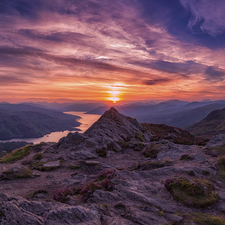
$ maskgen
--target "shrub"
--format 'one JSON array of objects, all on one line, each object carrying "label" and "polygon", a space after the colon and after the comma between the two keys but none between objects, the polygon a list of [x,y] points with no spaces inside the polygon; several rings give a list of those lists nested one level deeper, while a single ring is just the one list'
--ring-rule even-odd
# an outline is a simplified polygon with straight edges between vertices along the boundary
[{"label": "shrub", "polygon": [[219,174],[221,178],[225,180],[225,156],[221,156],[223,157],[219,157],[217,161],[217,165],[219,169]]},{"label": "shrub", "polygon": [[187,175],[194,176],[195,176],[195,172],[192,170],[191,170],[187,172],[189,174]]},{"label": "shrub", "polygon": [[61,162],[60,161],[60,166],[44,166],[45,163],[48,163],[46,162],[38,162],[31,164],[31,167],[34,169],[41,171],[49,171],[54,170],[60,167],[61,166]]},{"label": "shrub", "polygon": [[34,155],[33,159],[36,160],[41,160],[42,158],[42,154],[40,153],[38,153]]},{"label": "shrub", "polygon": [[194,159],[187,154],[183,154],[180,158],[180,160],[191,160]]},{"label": "shrub", "polygon": [[69,195],[73,195],[75,194],[75,190],[71,188],[64,188],[62,189],[58,189],[53,191],[53,199],[57,201],[63,202],[65,201],[67,196]]},{"label": "shrub", "polygon": [[146,157],[156,158],[158,153],[159,153],[159,146],[154,146],[156,145],[152,144],[148,146],[144,149],[143,148],[142,154]]},{"label": "shrub", "polygon": [[120,141],[116,142],[123,148],[121,149],[126,149],[130,146],[130,142]]},{"label": "shrub", "polygon": [[149,161],[145,161],[147,162],[143,162],[136,164],[138,165],[130,170],[134,170],[138,169],[142,170],[151,170],[167,166],[169,166],[173,163],[170,161],[154,161],[156,162]]},{"label": "shrub", "polygon": [[7,170],[2,173],[1,178],[3,180],[9,180],[20,179],[33,177],[32,176],[33,171],[32,170],[28,168],[23,167],[21,168],[16,171],[11,170]]},{"label": "shrub", "polygon": [[143,136],[142,134],[138,133],[136,133],[136,137],[139,141],[143,142],[144,141]]},{"label": "shrub", "polygon": [[194,212],[196,213],[192,213],[194,222],[200,225],[224,225],[225,223],[225,219],[222,217],[215,216],[201,213],[199,212]]},{"label": "shrub", "polygon": [[75,169],[73,170],[78,169],[81,167],[78,165],[73,165],[69,164],[69,168],[71,169]]},{"label": "shrub", "polygon": [[145,143],[137,143],[136,145],[135,143],[134,150],[135,151],[141,151],[145,145],[143,144]]},{"label": "shrub", "polygon": [[115,170],[113,169],[109,169],[111,170],[105,170],[101,171],[96,180],[95,181],[90,183],[86,185],[81,189],[80,194],[85,202],[90,197],[91,197],[96,189],[100,189],[106,191],[110,191],[113,189],[114,185],[114,183],[110,180],[113,178]]},{"label": "shrub", "polygon": [[165,180],[164,185],[167,190],[170,191],[174,198],[174,199],[179,201],[186,205],[191,206],[200,207],[204,207],[212,204],[216,201],[218,200],[218,196],[214,192],[214,186],[208,181],[200,181],[190,182],[187,178],[181,177],[177,177],[179,178],[170,178]]},{"label": "shrub", "polygon": [[35,191],[32,195],[32,197],[34,197],[39,194],[44,193],[42,194],[47,194],[48,192],[49,191],[41,190],[37,190],[39,191]]},{"label": "shrub", "polygon": [[98,156],[102,157],[106,157],[107,155],[107,148],[105,147],[103,147],[99,149],[96,149],[96,154],[97,152]]}]

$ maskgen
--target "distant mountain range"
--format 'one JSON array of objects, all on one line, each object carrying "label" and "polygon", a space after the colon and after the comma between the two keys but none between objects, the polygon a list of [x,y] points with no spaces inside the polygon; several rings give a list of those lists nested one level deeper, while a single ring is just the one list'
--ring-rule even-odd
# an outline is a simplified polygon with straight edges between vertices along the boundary
[{"label": "distant mountain range", "polygon": [[[3,122],[0,122],[0,139],[6,139],[14,137],[39,137],[45,134],[56,130],[69,129],[75,126],[79,126],[79,123],[76,122],[72,116],[63,114],[62,112],[75,111],[83,111],[87,114],[95,114],[102,115],[110,106],[101,102],[94,102],[54,103],[40,102],[36,103],[32,102],[16,105],[4,103],[0,103],[0,121],[4,120],[7,125],[3,126]],[[210,113],[215,110],[220,110],[225,108],[225,100],[220,100],[216,101],[206,100],[199,102],[195,101],[191,102],[175,100],[170,100],[158,103],[141,103],[141,102],[122,104],[114,104],[114,107],[122,113],[131,117],[137,118],[138,121],[142,123],[161,124],[191,130],[189,131],[195,135],[199,133],[197,128],[193,128],[194,125],[205,118]],[[200,132],[200,136],[205,135]],[[68,122],[72,119],[72,123]],[[14,126],[18,123],[18,127]]]},{"label": "distant mountain range", "polygon": [[[120,111],[120,112],[129,116],[137,118],[139,122],[145,123],[164,124],[185,129],[205,118],[208,114],[214,110],[221,109],[225,108],[225,100],[213,101],[190,102],[175,100],[171,100],[155,104],[147,104],[145,105],[137,103],[124,105],[118,105],[114,107]],[[88,114],[99,114],[99,115],[103,114],[108,107],[106,106],[101,106],[86,112]]]},{"label": "distant mountain range", "polygon": [[15,138],[32,138],[41,137],[47,134],[55,131],[70,130],[77,130],[73,127],[77,127],[81,124],[76,120],[80,117],[62,113],[54,110],[51,110],[29,105],[23,104],[16,104],[0,103],[0,140],[7,140]]}]

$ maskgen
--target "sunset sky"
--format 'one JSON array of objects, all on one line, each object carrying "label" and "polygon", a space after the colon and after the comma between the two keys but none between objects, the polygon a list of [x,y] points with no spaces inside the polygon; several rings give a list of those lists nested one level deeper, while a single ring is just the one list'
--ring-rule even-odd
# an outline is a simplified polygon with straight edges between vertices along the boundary
[{"label": "sunset sky", "polygon": [[83,100],[157,100],[178,99],[182,100],[225,99],[225,0],[103,0],[0,0],[0,101],[16,102],[30,100],[54,100],[58,99]]}]

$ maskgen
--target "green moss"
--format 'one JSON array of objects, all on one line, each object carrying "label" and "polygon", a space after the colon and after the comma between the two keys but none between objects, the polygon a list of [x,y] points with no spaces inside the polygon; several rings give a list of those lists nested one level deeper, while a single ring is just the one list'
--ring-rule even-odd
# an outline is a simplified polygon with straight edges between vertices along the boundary
[{"label": "green moss", "polygon": [[149,158],[147,157],[156,158],[157,156],[157,155],[159,152],[162,146],[160,143],[160,145],[156,145],[152,143],[151,144],[142,150],[142,154],[146,157]]},{"label": "green moss", "polygon": [[13,163],[21,159],[22,159],[30,154],[32,147],[33,146],[30,145],[26,146],[17,150],[13,151],[0,159],[0,163]]},{"label": "green moss", "polygon": [[0,177],[4,180],[9,180],[20,179],[33,177],[32,176],[33,171],[32,170],[28,168],[23,167],[14,172],[13,170],[7,170],[3,172],[1,176],[3,177]]},{"label": "green moss", "polygon": [[60,165],[58,166],[44,166],[45,163],[49,163],[47,162],[38,162],[31,164],[31,167],[34,169],[41,171],[49,171],[54,170],[60,167],[61,167],[62,163],[60,160]]},{"label": "green moss", "polygon": [[143,149],[145,145],[144,143],[136,143],[134,147],[134,151],[139,151],[143,150]]},{"label": "green moss", "polygon": [[35,191],[32,195],[33,199],[35,197],[39,194],[43,193],[44,194],[48,194],[48,191],[42,190],[37,190],[39,191]]},{"label": "green moss", "polygon": [[208,148],[206,149],[206,153],[214,156],[225,156],[225,145],[221,145],[223,146],[217,146],[212,148]]},{"label": "green moss", "polygon": [[215,216],[201,213],[200,212],[196,212],[192,214],[194,218],[193,217],[193,221],[199,225],[224,225],[225,223],[225,219],[222,217]]},{"label": "green moss", "polygon": [[105,147],[103,147],[99,149],[96,149],[96,153],[97,153],[99,157],[106,157],[107,155],[107,148]]},{"label": "green moss", "polygon": [[123,148],[121,149],[125,149],[129,148],[130,142],[122,141],[117,141],[117,143]]},{"label": "green moss", "polygon": [[167,166],[169,166],[173,163],[170,161],[157,161],[153,162],[151,161],[148,161],[139,163],[133,168],[130,170],[144,170],[142,171],[147,170],[151,170]]},{"label": "green moss", "polygon": [[42,154],[40,153],[38,153],[34,155],[33,159],[36,160],[41,160],[42,158]]},{"label": "green moss", "polygon": [[183,154],[180,158],[180,160],[192,160],[194,159],[187,154]]},{"label": "green moss", "polygon": [[69,168],[72,169],[76,170],[77,169],[81,168],[80,167],[79,165],[73,165],[69,164]]},{"label": "green moss", "polygon": [[144,141],[143,136],[142,134],[138,133],[136,133],[136,137],[139,141],[143,142]]},{"label": "green moss", "polygon": [[195,172],[192,170],[191,170],[187,172],[189,174],[187,175],[194,176],[195,176]]},{"label": "green moss", "polygon": [[175,200],[179,201],[186,205],[190,206],[199,207],[205,207],[210,205],[214,203],[218,200],[218,196],[214,191],[214,187],[211,183],[210,181],[204,180],[195,180],[195,182],[191,182],[186,178],[182,177],[178,177],[178,178],[167,179],[164,184],[167,190],[170,191],[173,196]]},{"label": "green moss", "polygon": [[219,170],[219,175],[224,181],[225,179],[225,156],[221,156],[223,157],[219,157],[217,161],[217,163]]}]

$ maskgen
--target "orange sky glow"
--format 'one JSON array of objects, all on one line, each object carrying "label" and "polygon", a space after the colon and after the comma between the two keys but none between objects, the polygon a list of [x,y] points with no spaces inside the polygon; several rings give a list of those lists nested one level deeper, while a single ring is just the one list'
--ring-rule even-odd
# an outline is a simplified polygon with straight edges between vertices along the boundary
[{"label": "orange sky glow", "polygon": [[[223,33],[225,25],[216,17],[202,11],[194,11],[195,4],[188,7],[189,1],[181,0],[179,5],[174,4],[163,6],[163,2],[157,6],[151,1],[142,0],[138,1],[131,0],[128,5],[125,0],[105,1],[85,1],[91,5],[78,1],[67,0],[63,1],[40,1],[16,0],[21,3],[20,8],[6,2],[0,15],[0,101],[19,102],[30,100],[37,101],[41,100],[52,101],[69,101],[92,100],[117,102],[179,99],[189,101],[207,99],[216,100],[225,98],[225,60],[224,41],[219,35]],[[200,28],[191,27],[193,16],[204,18]],[[207,21],[213,21],[214,26],[208,26]],[[183,20],[179,19],[182,13]],[[223,7],[218,5],[218,10]],[[174,10],[179,8],[179,12]]]}]

